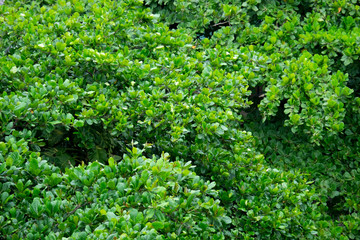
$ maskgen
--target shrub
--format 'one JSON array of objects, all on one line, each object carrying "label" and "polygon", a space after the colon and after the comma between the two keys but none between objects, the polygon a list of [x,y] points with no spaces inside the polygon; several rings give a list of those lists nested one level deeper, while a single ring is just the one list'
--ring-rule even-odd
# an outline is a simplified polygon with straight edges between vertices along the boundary
[{"label": "shrub", "polygon": [[[184,11],[175,16],[173,6],[152,6],[154,10],[160,9],[161,16],[152,13],[142,1],[74,0],[70,2],[62,1],[9,2],[0,8],[1,55],[0,88],[2,92],[0,97],[1,185],[2,214],[0,220],[1,231],[7,238],[98,238],[189,239],[260,238],[270,239],[295,238],[310,239],[325,238],[346,239],[344,229],[351,225],[354,237],[358,234],[355,226],[357,203],[351,197],[347,203],[352,210],[352,215],[343,216],[343,226],[337,226],[329,218],[322,199],[326,194],[319,194],[311,179],[298,170],[281,169],[270,165],[257,150],[262,148],[259,141],[243,128],[244,116],[250,111],[254,111],[253,100],[264,115],[278,118],[282,111],[289,115],[286,124],[299,134],[306,133],[316,144],[330,144],[331,139],[342,139],[339,133],[351,129],[346,124],[353,124],[351,131],[356,132],[358,115],[349,118],[349,113],[358,112],[358,98],[354,99],[345,74],[337,71],[334,59],[320,56],[315,47],[305,50],[299,39],[306,26],[296,26],[300,22],[309,21],[315,17],[301,12],[306,10],[300,2],[282,3],[275,1],[248,1],[241,3],[213,3],[208,13],[210,18],[201,23],[197,15],[191,23],[181,20],[182,25],[190,28],[169,29],[169,24],[179,23],[179,19],[192,15],[207,8],[208,2],[195,5],[189,2]],[[266,89],[262,100],[254,92],[255,88]],[[120,157],[136,145],[144,150],[132,150],[130,156]],[[173,19],[162,23],[165,14]],[[193,174],[189,160],[196,166]],[[162,152],[170,152],[170,160]],[[310,1],[313,7],[321,3]],[[211,35],[206,28],[211,25]]]},{"label": "shrub", "polygon": [[[262,120],[258,118],[258,122],[254,121],[250,123],[246,124],[246,129],[253,132],[257,145],[259,151],[263,152],[267,160],[272,166],[285,171],[296,169],[301,172],[306,174],[307,178],[312,181],[312,185],[318,197],[319,203],[318,208],[323,215],[319,217],[319,221],[315,222],[319,237],[328,238],[339,238],[339,236],[333,234],[340,231],[340,229],[336,230],[339,226],[343,226],[341,231],[351,239],[356,239],[360,232],[359,223],[359,209],[358,200],[360,195],[357,187],[355,187],[359,182],[358,176],[359,166],[359,144],[354,140],[358,138],[348,132],[348,136],[341,138],[338,136],[333,136],[330,141],[319,146],[315,146],[306,141],[306,136],[302,135],[298,133],[294,134],[290,129],[282,126],[283,122],[280,121],[262,125],[258,123]],[[257,117],[252,116],[254,120]]]},{"label": "shrub", "polygon": [[[263,113],[265,120],[276,114],[280,105],[285,103],[285,112],[289,117],[285,124],[291,126],[293,131],[297,131],[299,125],[304,125],[301,129],[307,133],[312,141],[319,143],[322,139],[341,132],[345,129],[343,119],[346,112],[346,105],[352,102],[352,88],[358,91],[358,77],[357,64],[358,54],[355,48],[356,37],[359,15],[359,6],[343,1],[251,1],[201,1],[195,4],[178,1],[169,2],[149,0],[145,2],[154,10],[162,14],[164,21],[188,28],[201,37],[211,37],[210,46],[221,45],[236,48],[248,45],[266,59],[262,64],[249,69],[247,79],[250,86],[266,90],[265,98],[261,100],[260,109]],[[349,73],[350,79],[343,75],[339,70]],[[213,26],[225,26],[220,29]],[[257,61],[255,58],[247,61]]]},{"label": "shrub", "polygon": [[59,168],[49,165],[46,161],[41,159],[38,153],[28,151],[28,147],[25,140],[8,137],[6,142],[1,142],[1,186],[0,190],[1,202],[0,207],[3,213],[0,218],[1,235],[8,239],[59,239],[65,237],[71,239],[86,239],[90,238],[103,239],[190,239],[223,239],[220,229],[232,220],[224,215],[225,209],[219,206],[219,200],[214,200],[218,193],[213,189],[215,183],[205,182],[191,170],[193,166],[189,163],[169,162],[169,156],[165,154],[160,158],[149,159],[142,156],[142,152],[135,148],[117,164],[112,157],[106,166],[98,162],[67,169],[65,173],[61,173]]}]

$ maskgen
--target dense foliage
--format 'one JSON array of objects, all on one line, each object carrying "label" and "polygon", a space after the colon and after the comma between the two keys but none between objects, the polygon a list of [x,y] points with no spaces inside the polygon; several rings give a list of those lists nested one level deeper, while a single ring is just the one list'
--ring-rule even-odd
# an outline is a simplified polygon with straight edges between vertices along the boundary
[{"label": "dense foliage", "polygon": [[0,210],[0,235],[5,239],[296,239],[355,239],[360,237],[360,165],[359,120],[360,116],[358,29],[360,15],[357,1],[290,1],[249,0],[245,1],[81,0],[40,1],[7,1],[0,8]]}]

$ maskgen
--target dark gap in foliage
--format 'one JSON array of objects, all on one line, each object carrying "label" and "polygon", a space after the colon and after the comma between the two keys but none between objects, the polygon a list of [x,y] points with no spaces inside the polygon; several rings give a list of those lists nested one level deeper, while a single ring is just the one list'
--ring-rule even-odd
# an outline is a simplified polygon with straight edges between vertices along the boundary
[{"label": "dark gap in foliage", "polygon": [[[350,64],[346,66],[345,66],[343,61],[342,60],[342,56],[338,54],[336,57],[333,57],[333,65],[330,66],[331,72],[335,73],[340,70],[341,71],[348,74],[349,81],[348,79],[347,85],[348,87],[354,90],[354,94],[356,97],[360,97],[360,60],[355,60]],[[321,55],[321,52],[317,53]],[[326,47],[323,48],[326,49]]]},{"label": "dark gap in foliage", "polygon": [[349,212],[344,210],[343,207],[345,203],[345,201],[344,196],[336,196],[332,198],[330,197],[329,197],[326,203],[328,208],[328,213],[334,220],[338,219],[341,215],[348,214],[349,214]]},{"label": "dark gap in foliage", "polygon": [[142,4],[144,8],[145,7],[150,7],[150,5],[146,0],[142,2],[144,3]]},{"label": "dark gap in foliage", "polygon": [[249,22],[252,26],[257,27],[258,27],[262,24],[263,20],[259,18],[260,17],[255,14],[252,14],[249,20]]},{"label": "dark gap in foliage", "polygon": [[263,97],[264,97],[265,93],[264,85],[260,84],[259,84],[254,87],[249,87],[250,92],[251,90],[251,95],[249,97],[252,102],[256,101],[256,102],[258,105]]},{"label": "dark gap in foliage", "polygon": [[91,125],[85,124],[84,127],[77,129],[72,128],[68,129],[61,125],[57,125],[55,129],[51,132],[45,142],[45,146],[40,149],[34,149],[41,151],[43,157],[62,169],[63,170],[66,168],[79,165],[83,162],[87,164],[91,162],[96,161],[106,164],[109,157],[114,156],[113,153],[115,152],[120,155],[124,154],[126,147],[119,140],[112,136],[103,128],[102,124],[95,124]]},{"label": "dark gap in foliage", "polygon": [[354,90],[354,92],[355,96],[359,97],[360,95],[360,60],[355,60],[355,61],[346,67],[346,71],[345,72],[349,74],[349,76],[348,87]]},{"label": "dark gap in foliage", "polygon": [[[151,147],[146,148],[144,152],[143,153],[144,156],[148,158],[152,158],[153,156],[160,157],[163,151],[164,153],[164,151],[160,146],[159,148],[158,144],[154,144],[152,145],[151,146]],[[138,147],[143,147],[139,145],[138,145]],[[171,158],[173,157],[171,154]]]},{"label": "dark gap in foliage", "polygon": [[178,28],[179,23],[172,23],[174,24],[170,24],[169,27],[170,30],[177,30]]},{"label": "dark gap in foliage", "polygon": [[201,40],[205,38],[211,39],[210,38],[212,37],[213,33],[217,31],[223,27],[230,26],[230,24],[231,23],[227,22],[216,23],[212,21],[209,25],[208,29],[207,27],[203,32],[197,32],[196,35],[197,36],[196,38]]},{"label": "dark gap in foliage", "polygon": [[88,162],[88,157],[86,151],[85,151],[77,146],[79,144],[74,141],[74,129],[72,128],[68,130],[62,125],[57,125],[53,131],[51,132],[49,137],[45,143],[46,145],[40,150],[44,158],[49,160],[52,163],[59,167],[63,170],[68,167],[73,166],[79,165],[82,161],[84,162]]},{"label": "dark gap in foliage", "polygon": [[[258,106],[266,95],[265,89],[263,84],[262,86],[261,84],[254,87],[250,87],[249,90],[251,91],[251,95],[249,96],[249,100],[254,103],[252,103],[251,108],[246,112],[251,113],[255,113],[255,115],[260,116],[261,116],[260,109],[259,111]],[[278,110],[275,116],[268,118],[267,117],[267,122],[276,122],[280,121],[283,122],[283,120],[287,118],[287,116],[284,112],[287,101],[288,100],[284,99],[280,101],[280,106],[279,104]],[[253,116],[249,120],[254,121]],[[257,120],[261,121],[261,118]]]},{"label": "dark gap in foliage", "polygon": [[[325,55],[322,52],[327,50],[326,46],[323,46],[319,44],[317,44],[313,47],[309,46],[306,46],[299,51],[305,51],[303,50],[307,51],[313,55],[317,54],[321,55]],[[340,57],[339,60],[340,62]]]},{"label": "dark gap in foliage", "polygon": [[303,21],[307,16],[307,14],[312,12],[313,11],[313,7],[311,6],[307,3],[302,1],[300,5],[299,4],[298,9],[297,13],[298,12],[300,16],[300,20]]}]

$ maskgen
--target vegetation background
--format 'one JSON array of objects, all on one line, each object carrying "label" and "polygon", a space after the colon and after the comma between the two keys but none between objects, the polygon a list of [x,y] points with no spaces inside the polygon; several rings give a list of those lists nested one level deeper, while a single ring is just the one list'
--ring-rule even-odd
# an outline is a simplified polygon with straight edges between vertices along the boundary
[{"label": "vegetation background", "polygon": [[0,239],[360,239],[360,149],[359,120],[360,114],[359,65],[360,3],[356,0],[237,0],[233,1],[205,0],[120,0],[35,0],[5,1],[0,10]]}]

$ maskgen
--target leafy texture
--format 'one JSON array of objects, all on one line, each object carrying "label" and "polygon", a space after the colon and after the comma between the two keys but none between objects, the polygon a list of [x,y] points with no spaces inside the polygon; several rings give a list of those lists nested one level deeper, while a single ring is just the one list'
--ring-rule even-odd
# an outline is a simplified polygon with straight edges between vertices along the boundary
[{"label": "leafy texture", "polygon": [[284,239],[355,239],[360,237],[358,177],[359,129],[358,48],[359,8],[354,1],[299,0],[277,1],[254,0],[238,1],[88,0],[56,1],[6,1],[0,9],[0,232],[7,239]]},{"label": "leafy texture", "polygon": [[[6,144],[2,142],[3,152],[8,159],[15,154],[19,158],[10,166],[4,163],[0,165],[2,179],[1,190],[1,208],[3,212],[0,219],[1,235],[11,239],[37,239],[41,238],[58,239],[65,237],[70,239],[89,238],[103,239],[114,238],[150,239],[181,238],[201,239],[210,238],[221,239],[222,234],[218,230],[228,223],[228,217],[224,216],[225,209],[219,206],[219,200],[214,200],[218,193],[212,188],[216,185],[203,180],[191,171],[192,165],[178,162],[169,162],[168,155],[164,155],[160,158],[149,159],[142,156],[140,151],[135,148],[117,164],[112,157],[106,166],[97,162],[67,170],[65,174],[60,173],[59,169],[48,164],[35,153],[29,153],[25,141],[14,143],[15,138],[10,138]],[[8,183],[12,182],[16,183],[13,189]]]}]

